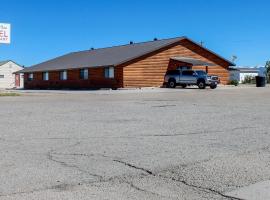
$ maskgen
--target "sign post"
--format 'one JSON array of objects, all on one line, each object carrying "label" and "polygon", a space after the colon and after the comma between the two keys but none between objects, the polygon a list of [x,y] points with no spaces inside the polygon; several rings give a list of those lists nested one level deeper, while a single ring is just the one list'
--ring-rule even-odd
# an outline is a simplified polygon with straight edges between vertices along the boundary
[{"label": "sign post", "polygon": [[1,43],[4,44],[10,44],[11,39],[10,36],[11,28],[10,24],[4,23],[0,23],[0,45]]}]

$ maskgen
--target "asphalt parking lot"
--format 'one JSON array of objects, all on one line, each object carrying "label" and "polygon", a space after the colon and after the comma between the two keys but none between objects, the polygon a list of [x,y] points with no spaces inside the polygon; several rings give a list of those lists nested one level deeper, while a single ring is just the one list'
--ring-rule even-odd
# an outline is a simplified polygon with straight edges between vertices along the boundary
[{"label": "asphalt parking lot", "polygon": [[124,199],[190,199],[241,199],[241,197],[233,196],[232,192],[253,184],[270,180],[270,87],[262,88],[246,87],[248,88],[219,88],[215,90],[181,89],[170,90],[166,89],[139,91],[47,92],[29,92],[17,97],[0,97],[0,200],[18,199],[22,200],[37,199]]}]

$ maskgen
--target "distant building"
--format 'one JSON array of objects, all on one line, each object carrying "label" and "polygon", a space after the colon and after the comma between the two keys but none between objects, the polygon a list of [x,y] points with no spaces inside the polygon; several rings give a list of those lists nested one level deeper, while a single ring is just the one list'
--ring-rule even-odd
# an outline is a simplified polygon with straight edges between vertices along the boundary
[{"label": "distant building", "polygon": [[22,74],[15,74],[18,70],[22,70],[24,68],[11,60],[6,60],[8,61],[0,61],[0,88],[3,89],[22,88],[23,88],[24,83],[23,76]]},{"label": "distant building", "polygon": [[245,77],[249,76],[253,77],[258,76],[264,76],[265,74],[265,68],[263,67],[256,68],[254,67],[233,67],[235,68],[230,68],[230,80],[236,80],[240,82],[238,83],[242,83],[245,79]]}]

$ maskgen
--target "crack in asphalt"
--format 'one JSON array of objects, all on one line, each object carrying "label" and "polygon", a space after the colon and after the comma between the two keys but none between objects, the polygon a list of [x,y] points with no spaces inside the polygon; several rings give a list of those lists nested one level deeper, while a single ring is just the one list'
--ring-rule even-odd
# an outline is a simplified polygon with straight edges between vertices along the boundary
[{"label": "crack in asphalt", "polygon": [[[128,136],[102,136],[84,137],[80,138],[72,137],[56,137],[40,138],[36,138],[30,137],[32,138],[27,138],[27,140],[82,140],[95,139],[106,138],[108,139],[115,138],[113,139],[117,138],[121,139],[122,138],[133,138],[152,137],[173,137],[177,136],[194,135],[204,134],[211,133],[220,133],[231,132],[239,130],[254,129],[258,127],[252,126],[244,126],[242,127],[238,127],[230,129],[224,130],[218,130],[198,132],[181,133],[171,134],[160,134],[146,135]],[[10,140],[8,141],[15,142],[21,141],[21,139],[19,140]],[[7,141],[6,139],[2,138],[0,138],[0,141]],[[24,139],[26,139],[25,136]],[[267,132],[266,133],[267,135]]]},{"label": "crack in asphalt", "polygon": [[116,162],[120,163],[132,168],[143,171],[150,175],[154,175],[153,172],[144,168],[138,167],[132,164],[119,160],[114,159],[113,161]]},{"label": "crack in asphalt", "polygon": [[249,127],[245,126],[247,127],[238,127],[226,130],[221,130],[223,131],[219,130],[210,131],[194,132],[184,133],[168,134],[161,134],[145,135],[140,135],[140,137],[173,137],[177,136],[194,135],[204,134],[215,133],[220,133],[231,132],[239,130],[251,129],[258,128],[256,127]]},{"label": "crack in asphalt", "polygon": [[[142,171],[143,172],[147,175],[153,176],[154,177],[158,177],[169,180],[181,183],[189,187],[205,192],[221,196],[222,197],[234,200],[244,200],[242,199],[226,195],[221,192],[214,190],[215,189],[200,186],[189,183],[185,180],[172,177],[163,176],[159,174],[157,174],[148,169],[134,165],[134,164],[118,159],[120,158],[115,158],[100,154],[99,156],[106,157],[104,158],[109,158],[114,162],[116,162],[124,165],[131,168]],[[84,184],[88,184],[98,183],[111,181],[114,178],[104,179],[101,175],[90,173],[89,171],[81,169],[79,166],[72,164],[59,160],[54,157],[55,155],[78,156],[86,156],[88,157],[97,156],[97,154],[75,153],[66,154],[64,153],[58,153],[59,150],[62,149],[76,146],[80,144],[80,142],[76,142],[76,143],[71,145],[51,150],[47,153],[47,158],[51,161],[59,164],[64,167],[71,168],[78,170],[78,171],[89,175],[97,178],[97,180],[96,181],[88,182],[84,182]],[[71,187],[74,186],[83,184],[83,183],[74,184],[74,185],[64,183],[56,185],[52,186],[38,189],[35,189],[28,191],[17,192],[8,194],[0,194],[0,197],[23,194],[38,192],[51,189],[56,190],[56,189],[61,190],[66,190]],[[131,187],[139,191],[147,193],[158,196],[164,197],[166,197],[162,195],[136,186],[133,182],[123,181]]]},{"label": "crack in asphalt", "polygon": [[[101,157],[113,159],[113,157],[107,156],[103,154],[91,153],[92,154],[80,153],[60,153],[54,152],[53,155],[57,155],[68,156],[74,156],[89,157]],[[119,157],[114,157],[117,158]]]},{"label": "crack in asphalt", "polygon": [[226,195],[221,192],[215,190],[211,188],[207,188],[200,186],[194,185],[189,183],[185,180],[177,179],[173,177],[169,177],[158,175],[158,176],[163,178],[170,179],[170,180],[182,183],[187,186],[194,188],[200,189],[201,190],[210,192],[215,194],[218,195],[222,196],[222,197],[234,200],[245,200],[240,198],[229,196],[230,195]]},{"label": "crack in asphalt", "polygon": [[227,131],[233,131],[247,129],[253,129],[258,127],[252,126],[242,126],[244,127],[239,127],[233,128]]},{"label": "crack in asphalt", "polygon": [[134,189],[139,191],[142,192],[150,194],[155,196],[159,196],[165,198],[169,198],[167,196],[161,195],[157,193],[144,189],[134,185],[134,183],[126,181],[123,181],[127,184],[131,186],[130,187],[134,188]]},{"label": "crack in asphalt", "polygon": [[64,190],[68,190],[68,189],[77,185],[81,185],[79,184],[70,184],[62,183],[64,184],[59,184],[47,187],[37,189],[33,189],[28,191],[15,192],[6,194],[0,194],[0,197],[5,197],[17,195],[24,194],[29,194],[33,193],[38,192],[49,190],[59,190],[63,191]]},{"label": "crack in asphalt", "polygon": [[81,168],[76,165],[69,164],[66,162],[58,160],[53,157],[54,153],[51,151],[49,151],[47,155],[47,156],[49,160],[57,163],[63,166],[68,168],[72,168],[77,170],[81,172],[92,176],[97,177],[100,182],[101,180],[102,182],[103,178],[101,175],[90,173],[89,171],[81,169]]},{"label": "crack in asphalt", "polygon": [[149,170],[142,167],[139,167],[135,165],[124,161],[118,160],[112,160],[114,161],[125,165],[126,166],[139,170],[143,171],[149,175],[156,177],[159,177],[174,181],[179,182],[189,187],[190,187],[201,190],[205,191],[210,192],[223,197],[226,198],[234,200],[245,200],[243,199],[234,197],[223,194],[223,193],[210,188],[206,188],[201,186],[194,185],[189,183],[185,180],[175,179],[177,178],[172,177],[168,177],[153,173],[153,172]]},{"label": "crack in asphalt", "polygon": [[201,132],[194,132],[184,133],[168,134],[161,134],[145,135],[139,135],[142,137],[171,137],[178,136],[193,135],[205,134],[210,133],[222,133],[226,131],[222,131],[216,130],[218,131],[203,132],[205,131]]},{"label": "crack in asphalt", "polygon": [[171,107],[175,107],[177,105],[159,105],[155,106],[151,106],[151,107],[156,108],[160,108]]},{"label": "crack in asphalt", "polygon": [[[149,175],[154,177],[158,177],[169,180],[181,183],[189,187],[205,192],[221,196],[222,197],[234,200],[245,200],[243,199],[234,197],[223,194],[223,193],[210,188],[206,188],[201,186],[194,185],[189,183],[185,180],[177,179],[173,177],[169,177],[160,175],[161,174],[156,174],[150,170],[142,167],[137,166],[128,162],[127,162],[120,160],[114,159],[111,161],[119,163],[134,169],[139,170]],[[0,194],[0,197],[5,197],[9,196],[22,194],[26,194],[43,191],[46,190],[66,190],[71,187],[78,185],[80,185],[83,183],[73,184],[74,185],[62,183],[64,184],[60,184],[48,187],[37,189],[35,189],[28,191],[17,192],[8,194]],[[71,168],[75,168],[81,172],[86,173],[92,176],[97,177],[98,177],[98,180],[96,181],[91,182],[87,182],[87,184],[99,183],[103,182],[107,182],[112,180],[112,177],[107,180],[103,179],[103,177],[99,175],[93,174],[87,171],[81,169],[77,166],[75,165],[71,165],[65,162],[54,159],[52,154],[52,150],[48,152],[48,159],[52,161],[60,164],[65,167]],[[139,191],[151,194],[156,196],[167,197],[160,194],[141,188],[135,185],[131,182],[125,181],[124,182],[129,185],[133,188]],[[73,154],[75,155],[84,156],[88,156],[88,154]]]}]

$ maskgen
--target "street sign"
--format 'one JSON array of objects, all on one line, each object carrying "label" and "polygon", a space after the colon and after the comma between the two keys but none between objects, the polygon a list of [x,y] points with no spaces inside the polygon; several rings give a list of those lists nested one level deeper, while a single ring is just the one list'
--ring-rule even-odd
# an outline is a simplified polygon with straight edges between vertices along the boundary
[{"label": "street sign", "polygon": [[10,44],[10,24],[2,23],[0,23],[0,43],[6,44]]}]

